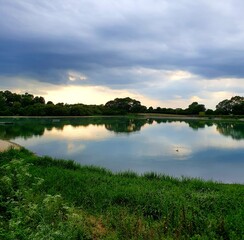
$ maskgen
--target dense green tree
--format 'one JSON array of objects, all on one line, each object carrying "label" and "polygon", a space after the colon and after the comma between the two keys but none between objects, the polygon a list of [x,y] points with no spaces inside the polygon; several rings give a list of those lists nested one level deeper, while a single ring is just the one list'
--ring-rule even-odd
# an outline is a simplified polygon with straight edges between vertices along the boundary
[{"label": "dense green tree", "polygon": [[4,112],[5,111],[7,106],[6,103],[5,98],[3,92],[0,92],[0,112]]},{"label": "dense green tree", "polygon": [[206,112],[207,115],[213,115],[214,113],[215,112],[211,109],[207,109]]},{"label": "dense green tree", "polygon": [[53,110],[51,114],[51,116],[68,116],[69,114],[69,108],[67,107],[62,103],[57,103],[59,104],[56,104],[54,108],[51,110]]},{"label": "dense green tree", "polygon": [[244,97],[236,96],[234,98],[233,96],[230,100],[226,99],[218,103],[216,107],[216,113],[221,114],[228,114],[243,115],[244,113]]},{"label": "dense green tree", "polygon": [[157,107],[155,110],[155,113],[163,113],[161,107]]},{"label": "dense green tree", "polygon": [[35,104],[37,103],[41,104],[45,104],[45,99],[42,97],[40,97],[36,96],[33,100]]},{"label": "dense green tree", "polygon": [[13,114],[16,115],[21,115],[23,110],[21,103],[17,101],[16,100],[13,104],[12,109]]},{"label": "dense green tree", "polygon": [[[46,104],[44,98],[40,96],[34,96],[28,93],[22,94],[13,93],[7,90],[5,91],[0,91],[0,115],[5,116],[17,115],[32,116],[78,116],[101,115],[114,115],[132,113],[143,113],[147,112],[149,113],[172,114],[197,114],[205,112],[205,106],[196,102],[191,103],[188,108],[184,110],[180,108],[173,109],[171,108],[163,108],[159,107],[155,108],[151,107],[148,109],[135,99],[128,98],[117,98],[108,102],[104,105],[87,105],[79,103],[80,104],[68,104],[60,103],[54,104],[49,100]],[[244,115],[244,97],[236,96],[228,100],[222,100],[216,107],[216,111],[209,109],[206,111],[206,115],[221,114],[225,114]]]},{"label": "dense green tree", "polygon": [[197,103],[199,102],[194,102],[192,103],[191,103],[185,111],[186,113],[191,114],[199,114],[201,112],[205,112],[206,109],[204,105],[202,104]]},{"label": "dense green tree", "polygon": [[113,100],[106,103],[105,106],[107,108],[114,110],[115,112],[122,113],[133,113],[146,112],[147,108],[146,107],[141,105],[140,101],[134,100],[136,99],[132,99],[128,97],[126,98],[117,98]]},{"label": "dense green tree", "polygon": [[176,114],[184,114],[186,112],[181,108],[176,108],[175,111]]},{"label": "dense green tree", "polygon": [[25,94],[21,96],[21,103],[23,107],[26,107],[34,104],[36,102],[32,101],[34,100],[34,96],[32,94],[26,93]]},{"label": "dense green tree", "polygon": [[151,105],[148,109],[149,114],[150,113],[153,113],[154,111],[153,107]]}]

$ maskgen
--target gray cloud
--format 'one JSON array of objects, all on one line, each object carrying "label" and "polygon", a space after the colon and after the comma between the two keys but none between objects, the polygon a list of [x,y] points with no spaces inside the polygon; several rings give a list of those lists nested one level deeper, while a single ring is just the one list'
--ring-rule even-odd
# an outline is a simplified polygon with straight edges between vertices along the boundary
[{"label": "gray cloud", "polygon": [[[182,70],[190,72],[208,80],[224,77],[244,78],[244,33],[244,14],[243,16],[244,2],[240,0],[229,0],[219,1],[201,0],[197,1],[185,0],[178,1],[160,0],[125,0],[121,1],[109,0],[98,1],[94,0],[72,0],[68,1],[60,0],[25,0],[21,1],[15,0],[0,0],[0,76],[11,76],[32,77],[40,81],[56,84],[70,84],[67,75],[69,71],[76,71],[87,76],[87,81],[74,82],[78,84],[103,85],[113,88],[143,89],[149,81],[154,81],[154,76],[145,76],[137,75],[131,70],[139,67],[158,70]],[[183,89],[177,89],[177,85],[171,85],[168,89],[168,94],[179,94]],[[195,92],[194,87],[187,83],[184,91],[187,96]],[[166,81],[166,78],[157,78],[157,81]],[[160,93],[159,89],[154,92]],[[153,92],[153,89],[147,91]]]}]

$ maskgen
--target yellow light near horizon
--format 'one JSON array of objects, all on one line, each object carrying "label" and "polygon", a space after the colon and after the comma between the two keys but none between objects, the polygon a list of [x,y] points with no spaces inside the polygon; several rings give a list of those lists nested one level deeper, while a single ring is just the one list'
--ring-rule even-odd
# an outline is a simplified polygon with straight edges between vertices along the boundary
[{"label": "yellow light near horizon", "polygon": [[[205,79],[192,75],[192,80],[185,77],[191,77],[190,73],[182,71],[173,71],[157,70],[140,68],[132,70],[138,73],[147,76],[150,81],[141,89],[135,90],[135,88],[131,89],[116,89],[106,86],[99,86],[87,85],[89,82],[84,74],[71,71],[69,71],[67,76],[69,80],[67,84],[59,85],[46,82],[41,82],[36,79],[19,77],[0,77],[0,81],[7,82],[14,82],[14,85],[10,85],[7,89],[18,94],[23,94],[27,92],[36,96],[43,96],[46,101],[51,101],[55,103],[61,102],[71,104],[77,103],[92,104],[104,104],[108,101],[118,98],[130,97],[140,101],[142,105],[155,108],[159,107],[164,108],[186,108],[194,101],[204,104],[206,108],[214,109],[219,102],[225,99],[229,99],[234,96],[241,94],[233,91],[236,89],[242,90],[241,86],[243,85],[244,78],[227,78]],[[187,87],[187,94],[184,92],[185,86],[189,86],[197,86],[198,87],[189,94]],[[166,88],[172,89],[176,88],[180,90],[173,93],[167,93],[165,97]],[[79,83],[84,85],[74,85]],[[155,95],[153,91],[155,88]]]},{"label": "yellow light near horizon", "polygon": [[139,100],[143,105],[150,106],[159,106],[160,102],[151,99],[139,94],[131,92],[131,91],[123,89],[119,90],[109,88],[100,86],[76,86],[70,85],[68,86],[62,86],[58,88],[54,89],[46,90],[46,94],[43,96],[47,101],[51,101],[55,103],[61,102],[71,104],[81,103],[86,104],[97,104],[95,105],[104,104],[107,102],[116,98],[120,98],[129,97]]}]

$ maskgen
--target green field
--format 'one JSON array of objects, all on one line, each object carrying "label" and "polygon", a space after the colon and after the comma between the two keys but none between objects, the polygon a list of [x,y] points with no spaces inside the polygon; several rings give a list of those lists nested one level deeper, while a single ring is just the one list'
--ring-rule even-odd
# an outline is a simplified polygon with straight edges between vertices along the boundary
[{"label": "green field", "polygon": [[24,149],[0,153],[0,235],[0,239],[88,239],[244,239],[244,185],[236,184],[225,184],[186,178],[177,179],[167,176],[150,173],[140,176],[130,172],[114,174],[107,170],[95,167],[81,166],[71,161],[52,159],[48,157],[38,157]]}]

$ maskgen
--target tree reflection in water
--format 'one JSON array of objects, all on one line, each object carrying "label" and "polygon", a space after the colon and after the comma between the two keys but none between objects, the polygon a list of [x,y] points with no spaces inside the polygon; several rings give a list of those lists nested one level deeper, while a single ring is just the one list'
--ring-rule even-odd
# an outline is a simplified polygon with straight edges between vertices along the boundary
[{"label": "tree reflection in water", "polygon": [[225,122],[216,124],[216,128],[219,133],[225,136],[231,136],[231,138],[236,140],[240,140],[244,139],[244,124],[238,123],[223,123]]},{"label": "tree reflection in water", "polygon": [[53,129],[62,130],[66,125],[70,125],[74,127],[94,125],[104,126],[108,131],[112,131],[116,133],[125,133],[129,134],[133,132],[141,131],[141,128],[147,124],[148,125],[155,123],[160,124],[165,123],[182,122],[187,123],[190,128],[196,131],[207,127],[216,126],[216,129],[221,135],[228,136],[235,140],[240,140],[244,139],[244,123],[237,122],[239,123],[217,121],[191,120],[179,120],[144,118],[120,117],[90,117],[86,118],[62,118],[58,119],[50,118],[27,118],[5,119],[1,119],[0,123],[9,122],[13,122],[13,125],[8,125],[0,124],[0,139],[13,140],[18,137],[26,139],[30,138],[34,136],[42,136],[45,131],[50,131]]}]

